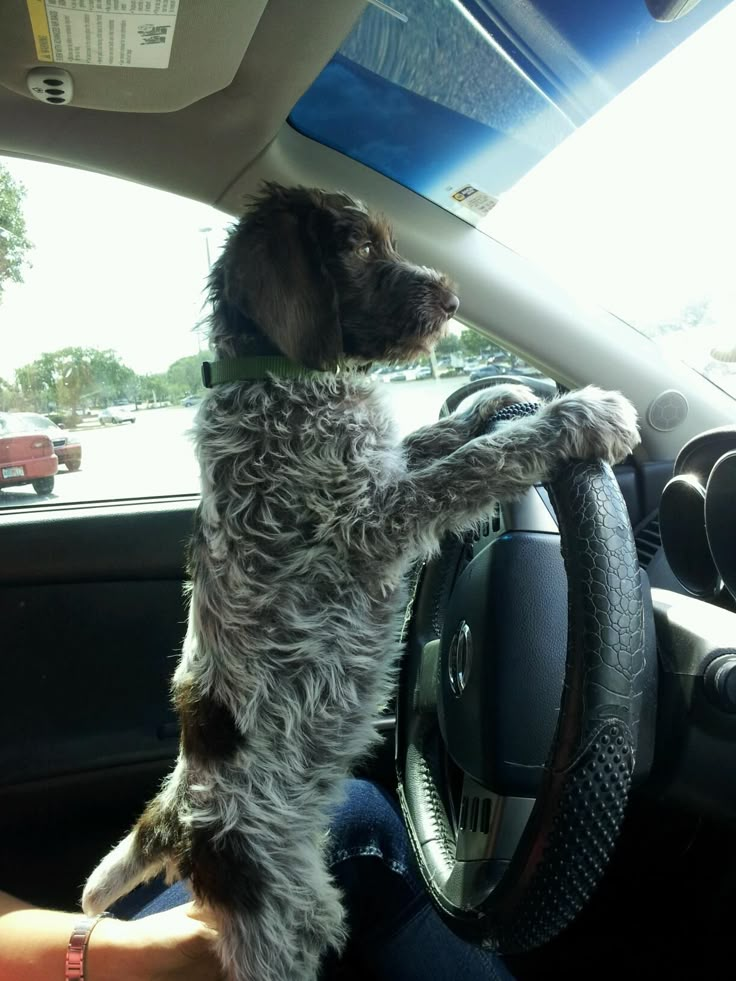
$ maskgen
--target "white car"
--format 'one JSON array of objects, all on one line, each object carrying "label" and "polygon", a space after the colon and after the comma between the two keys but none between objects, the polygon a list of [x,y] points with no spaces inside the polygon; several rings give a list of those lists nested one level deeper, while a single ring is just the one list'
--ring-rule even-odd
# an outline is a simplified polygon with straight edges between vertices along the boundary
[{"label": "white car", "polygon": [[401,381],[413,381],[418,379],[421,369],[419,366],[413,365],[412,366],[398,367],[392,371],[381,376],[381,381],[387,383]]},{"label": "white car", "polygon": [[117,425],[125,422],[136,423],[136,418],[132,410],[124,406],[112,406],[103,410],[99,416],[100,425],[108,425],[106,424]]}]

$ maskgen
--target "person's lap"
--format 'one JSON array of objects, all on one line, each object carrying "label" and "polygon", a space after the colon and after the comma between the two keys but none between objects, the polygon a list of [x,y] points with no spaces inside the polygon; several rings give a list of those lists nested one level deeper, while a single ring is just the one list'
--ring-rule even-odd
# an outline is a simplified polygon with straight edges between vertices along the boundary
[{"label": "person's lap", "polygon": [[[334,814],[326,853],[333,876],[344,894],[351,940],[341,960],[329,958],[320,977],[324,980],[360,975],[393,981],[432,978],[438,981],[496,981],[512,981],[511,976],[499,959],[456,936],[433,909],[421,882],[400,812],[391,797],[378,786],[365,780],[350,780],[345,798]],[[112,910],[120,918],[137,918],[171,908],[192,899],[187,887],[182,881],[168,887],[159,879],[138,887]]]}]

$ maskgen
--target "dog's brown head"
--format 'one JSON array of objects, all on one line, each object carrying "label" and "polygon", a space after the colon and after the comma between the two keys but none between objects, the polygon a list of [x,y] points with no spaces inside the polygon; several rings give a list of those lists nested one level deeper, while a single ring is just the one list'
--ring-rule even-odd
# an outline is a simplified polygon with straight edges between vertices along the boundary
[{"label": "dog's brown head", "polygon": [[276,351],[309,368],[332,368],[342,357],[364,361],[405,359],[428,352],[459,305],[450,280],[435,271],[410,264],[397,254],[390,227],[345,194],[268,183],[235,228],[213,270],[209,286],[214,310],[211,340],[221,357]]}]

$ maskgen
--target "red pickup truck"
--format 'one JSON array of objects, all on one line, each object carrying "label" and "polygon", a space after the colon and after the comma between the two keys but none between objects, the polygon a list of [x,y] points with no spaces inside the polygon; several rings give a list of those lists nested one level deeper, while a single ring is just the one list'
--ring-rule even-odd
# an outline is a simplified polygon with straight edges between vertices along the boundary
[{"label": "red pickup truck", "polygon": [[0,488],[31,484],[38,495],[45,496],[53,491],[55,475],[58,469],[58,461],[51,439],[36,430],[18,414],[10,413],[0,413]]}]

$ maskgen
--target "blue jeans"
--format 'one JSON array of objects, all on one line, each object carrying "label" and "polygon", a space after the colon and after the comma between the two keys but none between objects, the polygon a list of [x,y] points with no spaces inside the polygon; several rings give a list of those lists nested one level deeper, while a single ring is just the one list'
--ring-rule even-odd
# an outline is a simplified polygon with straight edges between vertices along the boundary
[{"label": "blue jeans", "polygon": [[[420,878],[400,812],[392,798],[381,787],[364,780],[349,780],[345,799],[336,811],[331,826],[327,857],[334,879],[344,894],[351,940],[341,958],[329,957],[321,974],[322,981],[363,978],[400,981],[514,981],[500,959],[455,936],[430,904]],[[183,882],[167,887],[158,879],[137,888],[112,910],[120,918],[137,918],[190,901],[191,895]]]}]

